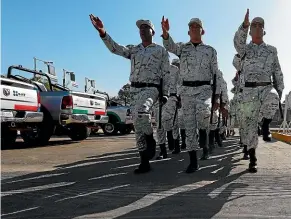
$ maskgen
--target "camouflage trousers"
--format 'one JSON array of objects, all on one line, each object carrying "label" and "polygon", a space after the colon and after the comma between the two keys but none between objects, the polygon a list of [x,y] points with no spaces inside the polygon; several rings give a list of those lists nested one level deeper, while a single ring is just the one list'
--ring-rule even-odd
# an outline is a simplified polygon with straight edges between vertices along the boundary
[{"label": "camouflage trousers", "polygon": [[[166,132],[173,130],[173,139],[177,139],[179,134],[178,123],[178,113],[177,111],[175,116],[175,113],[177,104],[177,100],[176,97],[169,97],[167,102],[163,105],[162,109],[162,113],[161,128],[157,128],[157,140],[158,144],[162,144],[166,143]],[[159,123],[159,108],[158,103],[155,107],[155,117],[157,122],[157,126]]]},{"label": "camouflage trousers", "polygon": [[257,148],[258,142],[258,131],[257,133],[258,125],[258,121],[260,114],[263,110],[262,107],[265,107],[264,103],[266,102],[269,94],[272,89],[272,86],[266,86],[264,87],[248,88],[244,88],[242,94],[242,98],[240,102],[240,106],[239,109],[241,117],[240,119],[241,127],[240,127],[242,143],[247,146],[248,150],[252,148]]},{"label": "camouflage trousers", "polygon": [[132,111],[133,117],[133,122],[135,129],[135,134],[137,147],[139,151],[144,151],[146,148],[145,135],[149,135],[153,134],[153,129],[151,121],[151,112],[153,109],[154,104],[157,102],[158,98],[158,92],[157,88],[152,87],[140,88],[135,88],[131,87],[130,91],[133,97],[133,100],[131,104]]},{"label": "camouflage trousers", "polygon": [[279,107],[279,97],[276,91],[275,90],[271,90],[271,93],[270,91],[265,99],[265,100],[262,104],[261,110],[260,110],[258,122],[259,122],[264,118],[269,119],[273,119],[274,116]]},{"label": "camouflage trousers", "polygon": [[198,134],[199,135],[198,129],[204,129],[209,132],[210,115],[211,99],[211,89],[207,87],[202,87],[196,88],[190,87],[183,87],[181,93],[181,100],[185,126],[186,134],[186,147],[188,151],[199,150]]}]

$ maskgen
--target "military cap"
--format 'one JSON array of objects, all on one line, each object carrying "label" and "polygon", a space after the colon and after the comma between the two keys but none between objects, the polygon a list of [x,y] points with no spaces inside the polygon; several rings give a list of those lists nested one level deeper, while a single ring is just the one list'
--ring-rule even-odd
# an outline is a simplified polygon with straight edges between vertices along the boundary
[{"label": "military cap", "polygon": [[255,23],[259,23],[263,25],[264,28],[264,19],[260,17],[256,17],[252,20],[251,24]]},{"label": "military cap", "polygon": [[143,24],[148,26],[155,32],[154,26],[150,20],[143,20],[141,19],[137,21],[136,24],[139,29],[141,26],[142,24],[143,26]]},{"label": "military cap", "polygon": [[199,18],[192,18],[188,24],[189,27],[193,24],[195,23],[199,25],[200,25],[201,29],[202,27],[203,29],[202,22]]}]

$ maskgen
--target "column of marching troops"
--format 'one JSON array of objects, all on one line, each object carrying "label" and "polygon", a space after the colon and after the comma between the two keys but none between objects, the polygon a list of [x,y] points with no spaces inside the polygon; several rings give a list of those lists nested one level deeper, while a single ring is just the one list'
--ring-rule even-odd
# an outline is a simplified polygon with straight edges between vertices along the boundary
[{"label": "column of marching troops", "polygon": [[[169,32],[170,28],[169,21],[163,17],[161,23],[162,31],[163,47],[153,42],[155,31],[154,26],[150,20],[140,20],[136,22],[142,43],[135,45],[122,46],[116,43],[106,31],[102,21],[97,17],[90,15],[91,22],[99,33],[100,37],[108,49],[113,53],[121,56],[131,61],[130,81],[132,86],[130,90],[133,97],[132,108],[135,128],[136,142],[140,156],[140,165],[133,172],[137,174],[147,172],[151,170],[149,161],[154,158],[156,150],[156,143],[160,148],[160,154],[156,159],[167,158],[166,137],[168,133],[168,145],[173,154],[180,153],[181,149],[186,149],[189,154],[189,164],[185,173],[192,173],[199,170],[197,151],[202,147],[202,160],[208,159],[209,155],[213,152],[215,138],[219,146],[223,146],[219,135],[225,131],[220,126],[227,127],[234,133],[233,127],[235,123],[239,123],[239,131],[244,154],[243,158],[249,160],[249,172],[257,172],[257,163],[256,150],[258,143],[258,123],[262,121],[263,140],[269,141],[269,125],[278,107],[284,87],[283,76],[279,62],[276,48],[263,42],[263,38],[266,33],[264,29],[265,25],[264,20],[260,17],[256,17],[249,23],[249,11],[248,9],[243,22],[235,33],[234,44],[237,53],[234,57],[233,64],[237,71],[232,83],[235,87],[230,90],[234,95],[233,99],[229,102],[227,92],[227,86],[222,73],[219,69],[217,62],[217,54],[214,48],[202,42],[202,37],[205,33],[201,20],[197,18],[190,19],[188,34],[191,41],[184,43],[175,43]],[[155,110],[156,119],[159,125],[157,131],[157,144],[154,138],[151,117],[151,110]],[[175,54],[180,59],[174,59],[170,65],[168,52]],[[182,142],[181,147],[179,141],[179,128],[181,134]],[[248,33],[251,37],[251,42],[247,43]]]}]

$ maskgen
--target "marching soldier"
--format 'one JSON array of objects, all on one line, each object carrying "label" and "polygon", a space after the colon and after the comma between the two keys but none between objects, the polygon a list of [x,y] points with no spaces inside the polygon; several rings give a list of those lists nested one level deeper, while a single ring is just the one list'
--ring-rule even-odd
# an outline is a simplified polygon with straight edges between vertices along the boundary
[{"label": "marching soldier", "polygon": [[[277,90],[280,100],[284,89],[283,76],[279,62],[276,48],[265,43],[263,39],[265,33],[264,29],[265,25],[263,18],[259,17],[254,18],[250,24],[249,19],[249,10],[247,10],[244,21],[236,32],[234,38],[234,45],[237,52],[243,59],[240,78],[243,86],[242,91],[242,98],[241,102],[242,114],[241,125],[244,138],[242,139],[247,148],[250,157],[249,170],[251,172],[257,172],[257,165],[256,150],[258,143],[258,132],[257,134],[259,112],[268,95],[273,88],[272,81],[273,80],[275,89]],[[249,33],[252,39],[249,44],[246,43],[248,31],[250,29]]]},{"label": "marching soldier", "polygon": [[99,33],[101,38],[108,49],[113,53],[121,56],[131,61],[131,71],[129,79],[131,83],[130,91],[133,95],[133,100],[132,104],[134,125],[135,128],[136,142],[141,158],[141,162],[138,168],[134,171],[136,174],[143,173],[150,171],[150,167],[149,160],[155,156],[156,147],[156,143],[153,136],[153,129],[151,123],[151,111],[154,105],[158,100],[159,96],[161,97],[162,88],[161,81],[169,72],[169,60],[167,51],[161,46],[153,43],[153,37],[155,33],[154,26],[149,20],[139,20],[135,23],[139,29],[140,36],[142,42],[135,46],[121,46],[114,41],[105,30],[104,26],[101,20],[91,14],[90,18],[93,25]]},{"label": "marching soldier", "polygon": [[[182,85],[180,92],[182,106],[186,131],[186,145],[190,158],[190,163],[186,171],[188,173],[192,173],[199,169],[197,157],[197,151],[199,148],[198,138],[196,130],[199,130],[199,136],[207,142],[207,133],[209,129],[210,111],[210,104],[213,91],[211,83],[216,77],[217,81],[217,85],[214,90],[213,109],[215,112],[219,107],[219,100],[221,77],[220,72],[218,71],[216,50],[212,47],[204,44],[201,39],[204,32],[201,20],[197,18],[194,18],[188,23],[189,29],[188,33],[190,37],[190,41],[186,43],[175,43],[169,33],[169,23],[167,18],[165,21],[163,16],[162,22],[163,36],[162,34],[164,47],[170,52],[176,54],[180,59],[180,76],[182,81]],[[203,149],[205,156],[208,152],[207,145]]]}]

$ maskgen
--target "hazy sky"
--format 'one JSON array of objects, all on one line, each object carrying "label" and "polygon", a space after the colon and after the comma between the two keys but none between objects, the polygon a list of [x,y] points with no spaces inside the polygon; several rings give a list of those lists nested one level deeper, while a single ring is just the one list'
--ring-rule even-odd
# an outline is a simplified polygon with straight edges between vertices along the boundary
[{"label": "hazy sky", "polygon": [[111,95],[116,95],[118,91],[129,79],[130,64],[128,60],[110,53],[100,39],[89,19],[89,14],[92,13],[102,19],[109,34],[120,44],[126,45],[131,44],[138,44],[140,40],[135,22],[139,19],[151,19],[156,28],[155,42],[162,45],[160,24],[163,14],[170,19],[170,33],[175,41],[185,42],[189,40],[187,33],[188,23],[192,17],[198,17],[202,20],[206,33],[203,39],[204,43],[211,45],[217,50],[218,54],[219,67],[223,72],[229,88],[233,87],[230,82],[235,73],[232,61],[235,51],[233,45],[233,36],[238,27],[242,22],[247,8],[250,8],[250,19],[256,16],[264,17],[266,31],[265,42],[277,47],[281,65],[285,78],[285,94],[291,90],[291,29],[291,0],[246,0],[242,1],[236,0],[221,0],[217,1],[211,0],[200,1],[192,0],[154,0],[140,1],[128,0],[124,1],[108,0],[104,1],[98,0],[52,0],[48,1],[26,0],[2,0],[1,12],[2,16],[1,65],[1,73],[6,73],[8,66],[13,64],[33,68],[33,57],[35,56],[41,59],[54,61],[60,83],[63,68],[75,72],[79,86],[78,90],[84,90],[84,78],[88,77],[96,80],[97,88],[107,92]]}]

